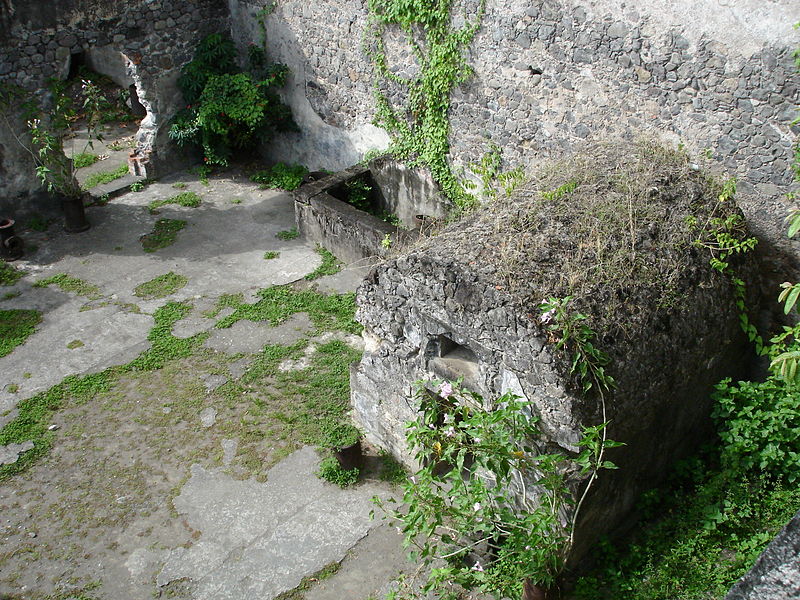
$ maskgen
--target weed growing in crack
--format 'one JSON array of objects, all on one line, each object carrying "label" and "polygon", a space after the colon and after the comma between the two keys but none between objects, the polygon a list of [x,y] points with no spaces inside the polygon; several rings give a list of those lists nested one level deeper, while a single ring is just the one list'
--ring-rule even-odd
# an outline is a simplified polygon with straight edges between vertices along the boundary
[{"label": "weed growing in crack", "polygon": [[330,252],[318,244],[314,250],[322,257],[322,262],[320,266],[303,277],[307,280],[312,281],[321,277],[326,276],[333,275],[341,271],[343,264]]}]

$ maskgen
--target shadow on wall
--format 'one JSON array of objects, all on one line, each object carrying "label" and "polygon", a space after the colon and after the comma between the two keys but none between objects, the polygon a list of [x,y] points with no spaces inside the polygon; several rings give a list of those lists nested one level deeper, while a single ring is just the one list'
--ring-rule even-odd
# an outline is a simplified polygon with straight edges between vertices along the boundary
[{"label": "shadow on wall", "polygon": [[[270,160],[304,164],[311,170],[327,169],[338,171],[351,166],[360,161],[366,151],[375,148],[384,149],[388,147],[391,140],[386,132],[368,122],[349,130],[329,124],[315,111],[307,96],[307,86],[311,83],[307,74],[308,61],[302,50],[300,42],[287,21],[276,13],[268,19],[266,32],[267,50],[271,59],[285,64],[291,69],[287,82],[281,93],[283,101],[291,107],[294,120],[301,131],[279,134],[267,144],[262,145],[262,153]],[[236,23],[232,22],[232,27],[236,27]]]}]

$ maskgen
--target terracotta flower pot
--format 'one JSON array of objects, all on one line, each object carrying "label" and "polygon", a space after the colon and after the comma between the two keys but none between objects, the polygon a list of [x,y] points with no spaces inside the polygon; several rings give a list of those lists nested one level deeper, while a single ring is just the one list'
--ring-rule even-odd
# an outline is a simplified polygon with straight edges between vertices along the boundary
[{"label": "terracotta flower pot", "polygon": [[363,465],[363,454],[360,440],[355,443],[347,446],[335,448],[333,450],[333,454],[339,463],[343,470],[350,470],[354,468],[361,468]]}]

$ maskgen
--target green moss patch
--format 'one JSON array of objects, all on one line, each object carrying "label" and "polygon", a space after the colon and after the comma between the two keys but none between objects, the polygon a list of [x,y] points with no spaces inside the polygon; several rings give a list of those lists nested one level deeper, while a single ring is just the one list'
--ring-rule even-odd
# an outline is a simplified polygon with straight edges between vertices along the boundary
[{"label": "green moss patch", "polygon": [[305,276],[305,280],[314,280],[324,276],[332,275],[338,273],[344,264],[336,258],[333,254],[326,249],[318,245],[315,250],[322,258],[322,264],[310,273]]},{"label": "green moss patch", "polygon": [[60,273],[34,283],[34,287],[46,287],[50,285],[55,285],[65,292],[77,294],[75,295],[86,297],[91,300],[99,300],[102,296],[100,288],[81,279],[69,275],[65,273]]},{"label": "green moss patch", "polygon": [[157,209],[166,205],[173,204],[185,207],[194,208],[199,207],[202,201],[201,197],[194,192],[183,192],[165,199],[152,201],[148,206],[151,213],[156,214]]},{"label": "green moss patch", "polygon": [[155,224],[152,232],[141,237],[140,241],[145,252],[153,252],[171,245],[176,241],[178,232],[186,226],[186,221],[174,219],[159,219]]},{"label": "green moss patch", "polygon": [[134,295],[146,299],[151,299],[162,298],[172,294],[186,286],[189,280],[185,276],[177,274],[173,272],[168,272],[138,286],[134,289]]},{"label": "green moss patch", "polygon": [[127,164],[123,164],[113,170],[96,173],[88,177],[82,186],[84,190],[89,190],[99,185],[109,183],[125,176],[129,172]]},{"label": "green moss patch", "polygon": [[42,314],[36,310],[29,310],[13,309],[11,310],[0,310],[0,357],[6,356],[12,352],[14,348],[24,343],[30,335],[34,333],[36,325],[42,321]]}]

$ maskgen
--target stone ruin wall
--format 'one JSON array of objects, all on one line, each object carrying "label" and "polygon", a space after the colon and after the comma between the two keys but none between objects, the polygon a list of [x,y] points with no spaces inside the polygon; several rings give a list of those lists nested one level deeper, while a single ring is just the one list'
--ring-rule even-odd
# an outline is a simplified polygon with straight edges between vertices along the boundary
[{"label": "stone ruin wall", "polygon": [[[69,71],[71,56],[82,52],[107,65],[108,69],[98,68],[119,83],[120,76],[130,78],[147,113],[137,136],[138,152],[144,154],[156,148],[162,149],[164,156],[154,157],[151,172],[158,172],[159,160],[171,160],[166,149],[166,124],[183,100],[175,84],[181,67],[192,58],[196,44],[207,34],[227,30],[227,12],[223,4],[214,0],[61,0],[6,0],[0,7],[0,83],[14,84],[32,92],[42,88],[50,77],[65,77]],[[41,187],[28,158],[4,126],[0,126],[0,207],[5,215],[26,207],[25,198],[42,197]],[[111,59],[119,59],[120,52],[128,59],[117,63],[127,67],[127,74],[111,63]],[[10,115],[20,132],[26,128],[17,115]]]},{"label": "stone ruin wall", "polygon": [[[603,420],[597,399],[585,399],[568,385],[538,322],[538,309],[526,306],[498,286],[494,268],[472,261],[470,249],[453,250],[452,235],[444,232],[446,239],[421,251],[414,250],[377,266],[358,290],[356,318],[363,324],[366,347],[362,361],[351,368],[351,397],[356,421],[369,442],[386,449],[409,467],[415,464],[405,443],[406,424],[419,414],[413,395],[418,381],[454,380],[465,373],[464,386],[483,395],[487,403],[509,391],[529,401],[544,437],[538,441],[548,451],[575,452],[582,426],[595,425]],[[613,530],[629,512],[639,494],[661,480],[675,461],[689,454],[711,434],[710,393],[715,382],[740,370],[746,353],[737,314],[726,279],[710,272],[686,291],[687,297],[682,307],[665,315],[655,307],[642,316],[647,325],[619,348],[614,348],[611,370],[619,388],[608,396],[606,418],[611,421],[609,436],[628,445],[608,455],[621,469],[604,473],[581,515],[577,556],[599,535]],[[474,353],[477,371],[460,371],[435,358],[435,341],[443,335]]]},{"label": "stone ruin wall", "polygon": [[[800,44],[800,34],[791,27],[800,20],[800,4],[792,0],[740,0],[728,4],[709,0],[679,0],[667,3],[623,3],[616,0],[488,0],[483,25],[472,46],[468,62],[476,69],[474,79],[456,91],[451,111],[453,157],[457,165],[477,161],[494,142],[502,148],[506,165],[535,164],[538,159],[570,151],[585,138],[649,133],[680,143],[697,155],[707,152],[739,181],[740,201],[753,231],[769,242],[761,245],[772,280],[783,281],[797,266],[798,246],[786,242],[783,221],[789,207],[784,195],[791,187],[791,146],[796,137],[789,124],[797,115],[799,78],[791,54]],[[273,58],[288,64],[293,74],[286,95],[304,132],[287,136],[270,150],[276,159],[305,162],[309,167],[339,169],[353,163],[366,148],[385,147],[389,138],[370,124],[374,114],[371,67],[360,46],[368,14],[365,0],[328,0],[321,2],[283,0],[267,19],[267,46]],[[262,2],[231,0],[233,29],[242,44],[262,39],[254,17]],[[390,43],[392,64],[409,66],[410,54]],[[473,9],[478,0],[461,0]]]}]

